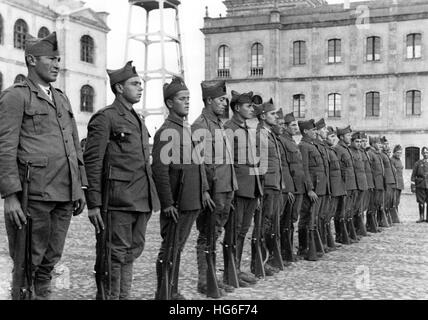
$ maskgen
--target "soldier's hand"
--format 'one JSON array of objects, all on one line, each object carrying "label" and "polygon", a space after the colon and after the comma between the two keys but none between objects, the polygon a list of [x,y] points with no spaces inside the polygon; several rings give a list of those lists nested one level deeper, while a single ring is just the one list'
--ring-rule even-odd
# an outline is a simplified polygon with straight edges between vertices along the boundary
[{"label": "soldier's hand", "polygon": [[86,205],[86,201],[84,196],[81,197],[81,198],[74,202],[73,207],[73,216],[77,216],[81,214],[84,209]]},{"label": "soldier's hand", "polygon": [[88,217],[90,221],[94,226],[96,230],[96,233],[100,233],[101,229],[104,230],[104,226],[99,207],[95,207],[97,208],[89,209],[88,212]]},{"label": "soldier's hand", "polygon": [[13,194],[5,198],[4,204],[4,208],[5,216],[9,218],[15,225],[18,229],[22,229],[22,225],[27,223],[26,217],[23,211],[22,210],[20,202],[16,194]]},{"label": "soldier's hand", "polygon": [[294,203],[295,201],[295,197],[293,193],[289,192],[288,195],[288,200],[290,203]]},{"label": "soldier's hand", "polygon": [[308,196],[312,202],[318,202],[318,198],[317,194],[313,191],[312,190],[308,192]]},{"label": "soldier's hand", "polygon": [[178,217],[178,211],[176,207],[172,206],[169,207],[163,210],[163,212],[166,216],[167,218],[171,218],[173,219],[175,223],[177,223]]},{"label": "soldier's hand", "polygon": [[209,192],[205,191],[203,194],[202,199],[203,197],[203,208],[206,209],[204,208],[208,207],[210,211],[214,211],[215,207],[215,203],[214,202],[211,198]]}]

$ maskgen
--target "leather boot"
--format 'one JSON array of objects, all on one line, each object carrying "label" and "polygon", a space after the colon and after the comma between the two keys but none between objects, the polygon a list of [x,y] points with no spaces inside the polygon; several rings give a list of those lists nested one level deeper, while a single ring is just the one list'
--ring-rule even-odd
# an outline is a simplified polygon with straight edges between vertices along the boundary
[{"label": "leather boot", "polygon": [[354,225],[354,223],[353,218],[349,218],[351,219],[348,219],[347,224],[349,235],[350,240],[351,238],[351,242],[358,242],[358,239]]},{"label": "leather boot", "polygon": [[177,252],[176,263],[175,269],[174,270],[174,274],[172,274],[172,281],[171,296],[171,300],[186,300],[186,298],[179,292],[178,287],[179,279],[179,275],[181,256],[181,252]]},{"label": "leather boot", "polygon": [[367,236],[367,232],[366,227],[364,223],[364,213],[362,212],[361,211],[357,218],[359,220],[357,220],[358,222],[357,235],[363,236]]},{"label": "leather boot", "polygon": [[340,243],[341,241],[341,233],[340,220],[336,218],[334,218],[335,235],[335,242]]},{"label": "leather boot", "polygon": [[205,249],[203,245],[197,244],[196,248],[197,254],[198,277],[198,291],[204,291],[199,289],[205,286],[206,288],[207,280],[207,266],[206,255],[204,251]]},{"label": "leather boot", "polygon": [[119,262],[112,262],[111,265],[111,287],[110,296],[107,289],[107,296],[109,296],[109,300],[118,300],[119,298],[120,292],[121,272],[121,263]]},{"label": "leather boot", "polygon": [[317,252],[316,243],[317,232],[316,229],[314,230],[308,230],[308,234],[307,237],[308,241],[307,248],[307,253],[305,257],[305,260],[311,261],[315,261],[319,260]]},{"label": "leather boot", "polygon": [[[415,223],[419,223],[424,222],[424,212],[425,208],[424,204],[419,203],[418,205],[419,209],[419,213],[420,219]],[[428,206],[427,209],[428,211]]]},{"label": "leather boot", "polygon": [[307,230],[305,229],[299,229],[298,232],[298,246],[299,244],[298,255],[301,256],[305,256],[307,252],[307,241],[308,243],[307,234]]},{"label": "leather boot", "polygon": [[157,284],[157,289],[155,295],[155,300],[160,300],[159,294],[160,292],[162,281],[162,264],[158,259],[156,262],[156,266]]},{"label": "leather boot", "polygon": [[397,207],[392,207],[390,210],[390,212],[393,224],[394,223],[400,223],[400,220],[398,215],[398,211]]},{"label": "leather boot", "polygon": [[367,212],[367,217],[366,215],[367,223],[367,231],[372,233],[376,233],[378,232],[377,229],[375,214],[374,212]]},{"label": "leather boot", "polygon": [[389,222],[388,224],[388,219],[386,215],[385,209],[384,208],[380,208],[379,211],[380,215],[380,219],[379,226],[382,227],[390,227]]},{"label": "leather boot", "polygon": [[284,229],[281,233],[281,252],[283,260],[289,262],[293,262],[293,251],[291,239],[290,230],[288,229]]},{"label": "leather boot", "polygon": [[326,235],[326,240],[327,246],[331,252],[337,250],[334,239],[332,233],[331,228],[331,224],[327,222],[325,225]]},{"label": "leather boot", "polygon": [[320,258],[321,257],[325,254],[324,248],[321,237],[319,230],[319,227],[317,226],[314,231],[315,243],[317,254]]},{"label": "leather boot", "polygon": [[391,213],[391,208],[389,208],[386,210],[386,214],[388,222],[388,223],[391,227],[393,224]]},{"label": "leather boot", "polygon": [[120,289],[119,300],[129,300],[130,298],[132,285],[133,271],[133,262],[128,262],[130,263],[122,264],[121,267],[121,272]]},{"label": "leather boot", "polygon": [[339,242],[346,245],[350,245],[351,243],[347,227],[346,219],[345,218],[341,218],[339,223],[340,225],[340,237]]}]

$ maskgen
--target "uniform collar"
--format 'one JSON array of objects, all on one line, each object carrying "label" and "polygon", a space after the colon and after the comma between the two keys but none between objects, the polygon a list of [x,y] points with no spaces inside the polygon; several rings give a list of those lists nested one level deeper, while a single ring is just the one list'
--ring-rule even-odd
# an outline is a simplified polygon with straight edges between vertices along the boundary
[{"label": "uniform collar", "polygon": [[184,117],[180,117],[174,113],[171,113],[171,111],[166,119],[177,124],[183,127],[184,125],[185,120]]},{"label": "uniform collar", "polygon": [[202,109],[202,114],[208,119],[218,124],[220,122],[221,122],[220,118],[216,115],[210,110],[208,108],[204,107],[203,111]]},{"label": "uniform collar", "polygon": [[243,121],[242,121],[234,114],[231,119],[231,121],[237,125],[238,126],[244,129],[247,129],[248,128],[245,120]]},{"label": "uniform collar", "polygon": [[306,135],[307,136],[303,136],[301,140],[309,143],[314,144],[314,140],[310,138],[310,137]]}]

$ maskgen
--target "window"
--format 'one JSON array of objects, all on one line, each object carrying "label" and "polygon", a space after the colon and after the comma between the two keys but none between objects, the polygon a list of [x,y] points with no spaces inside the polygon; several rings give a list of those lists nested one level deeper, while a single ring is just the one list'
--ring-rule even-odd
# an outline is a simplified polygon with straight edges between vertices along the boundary
[{"label": "window", "polygon": [[303,65],[305,64],[306,56],[306,45],[305,41],[295,41],[293,44],[293,64],[296,65]]},{"label": "window", "polygon": [[27,23],[23,20],[22,19],[18,19],[15,23],[14,28],[14,46],[15,48],[24,50],[25,48],[25,40],[26,34],[28,31],[28,27]]},{"label": "window", "polygon": [[407,169],[412,170],[416,162],[419,160],[420,156],[420,148],[416,147],[409,147],[405,148],[405,169]]},{"label": "window", "polygon": [[413,33],[415,34],[411,34],[407,35],[407,39],[406,44],[407,42],[407,57],[408,59],[412,59],[421,58],[421,34],[419,33]]},{"label": "window", "polygon": [[370,92],[366,93],[366,116],[369,117],[378,117],[380,112],[380,93],[378,92]]},{"label": "window", "polygon": [[0,94],[3,88],[3,75],[0,71]]},{"label": "window", "polygon": [[3,42],[3,19],[1,13],[0,15],[0,44],[4,43]]},{"label": "window", "polygon": [[225,45],[223,45],[219,47],[218,54],[218,69],[217,76],[221,78],[231,77],[230,76],[230,56],[229,47]]},{"label": "window", "polygon": [[94,62],[94,43],[93,38],[88,35],[83,35],[80,40],[81,48],[81,61],[92,63]]},{"label": "window", "polygon": [[420,115],[421,113],[421,91],[415,90],[411,90],[406,92],[406,114],[409,115]]},{"label": "window", "polygon": [[15,77],[14,84],[16,83],[19,83],[25,81],[26,77],[22,74],[19,74]]},{"label": "window", "polygon": [[341,40],[339,39],[332,39],[328,41],[328,63],[340,63],[341,61]]},{"label": "window", "polygon": [[340,117],[341,115],[341,95],[337,93],[333,93],[328,95],[328,117]]},{"label": "window", "polygon": [[367,38],[367,54],[366,52],[367,57],[367,61],[379,61],[380,59],[380,37],[374,36]]},{"label": "window", "polygon": [[263,74],[263,46],[259,43],[254,43],[251,49],[251,76],[262,76]]},{"label": "window", "polygon": [[92,87],[88,85],[84,85],[81,89],[81,90],[80,94],[81,98],[80,110],[83,112],[93,112],[93,107],[94,91]]},{"label": "window", "polygon": [[48,30],[45,26],[41,27],[39,31],[38,30],[38,34],[37,37],[40,38],[44,38],[50,34],[49,28]]},{"label": "window", "polygon": [[295,94],[297,95],[293,95],[293,112],[295,117],[300,118],[304,118],[305,116],[305,95],[303,94]]}]

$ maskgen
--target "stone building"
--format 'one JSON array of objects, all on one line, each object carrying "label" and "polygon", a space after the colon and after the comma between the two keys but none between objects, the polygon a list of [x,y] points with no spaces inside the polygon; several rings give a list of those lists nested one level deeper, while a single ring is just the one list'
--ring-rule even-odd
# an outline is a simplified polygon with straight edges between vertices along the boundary
[{"label": "stone building", "polygon": [[218,18],[206,17],[202,31],[205,36],[205,79],[226,79],[229,90],[252,91],[266,99],[270,97],[287,113],[293,111],[298,119],[325,118],[328,125],[341,127],[350,123],[355,130],[363,130],[370,134],[387,135],[391,145],[399,143],[405,150],[402,161],[409,170],[419,157],[421,147],[428,144],[428,0],[390,0],[358,2],[330,5],[322,0],[231,0],[223,2],[227,8],[227,16]]},{"label": "stone building", "polygon": [[83,2],[71,0],[0,0],[0,91],[23,79],[26,75],[27,71],[24,58],[24,39],[27,32],[34,36],[43,37],[53,31],[57,32],[61,57],[61,70],[57,82],[53,85],[64,91],[70,99],[74,114],[77,122],[80,138],[86,137],[86,126],[93,112],[106,105],[106,51],[108,27],[106,22],[108,14],[104,12],[95,12],[89,8],[85,7]]}]

